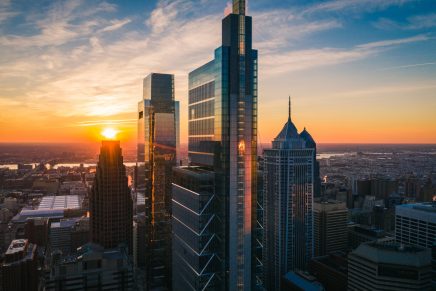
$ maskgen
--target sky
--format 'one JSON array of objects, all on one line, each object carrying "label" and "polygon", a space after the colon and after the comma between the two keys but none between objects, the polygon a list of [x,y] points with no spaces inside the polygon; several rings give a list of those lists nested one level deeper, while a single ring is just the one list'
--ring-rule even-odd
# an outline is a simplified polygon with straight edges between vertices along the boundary
[{"label": "sky", "polygon": [[[101,138],[98,133],[105,127],[115,128],[123,142],[136,142],[137,104],[142,95],[142,79],[151,72],[175,74],[175,98],[181,102],[181,142],[187,142],[187,101],[188,73],[213,58],[214,49],[221,45],[221,20],[230,3],[225,0],[142,0],[120,1],[68,0],[60,1],[0,0],[0,142],[94,142]],[[247,14],[253,17],[253,47],[259,50],[259,142],[268,144],[279,132],[287,118],[288,95],[292,97],[292,119],[299,130],[307,129],[318,143],[436,143],[436,0],[329,0],[325,1],[301,0],[249,0]]]}]

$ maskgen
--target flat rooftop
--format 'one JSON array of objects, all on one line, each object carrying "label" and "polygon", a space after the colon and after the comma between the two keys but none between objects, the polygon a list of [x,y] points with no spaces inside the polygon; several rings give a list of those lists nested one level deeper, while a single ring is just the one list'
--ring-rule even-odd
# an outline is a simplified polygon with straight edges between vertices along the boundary
[{"label": "flat rooftop", "polygon": [[61,196],[44,196],[38,207],[38,210],[65,209],[80,209],[80,203],[79,196],[77,195],[65,195]]},{"label": "flat rooftop", "polygon": [[9,255],[20,252],[24,252],[28,243],[28,240],[26,239],[16,239],[18,240],[13,240],[10,245],[6,252],[6,255]]}]

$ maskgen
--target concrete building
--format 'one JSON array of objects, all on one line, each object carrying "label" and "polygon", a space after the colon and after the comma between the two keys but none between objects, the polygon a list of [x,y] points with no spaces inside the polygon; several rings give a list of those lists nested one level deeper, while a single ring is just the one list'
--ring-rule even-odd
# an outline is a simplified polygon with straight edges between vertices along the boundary
[{"label": "concrete building", "polygon": [[29,241],[31,243],[35,244],[39,246],[44,247],[47,245],[48,239],[49,222],[49,218],[37,217],[33,218],[30,218],[26,220],[24,228],[25,230],[25,236]]},{"label": "concrete building", "polygon": [[348,239],[347,234],[348,212],[345,202],[330,200],[328,201],[319,201],[314,203],[314,250],[315,256],[321,256],[339,251],[344,251],[347,249]]},{"label": "concrete building", "polygon": [[411,246],[406,246],[394,243],[378,241],[361,244],[358,248],[349,254],[348,259],[348,290],[372,290],[376,291],[425,290],[431,290],[431,250],[426,248]]},{"label": "concrete building", "polygon": [[133,265],[129,257],[127,249],[121,248],[106,249],[96,244],[88,243],[77,250],[77,255],[65,257],[58,256],[54,256],[51,263],[49,271],[45,278],[44,291],[71,290],[136,290],[133,272]]},{"label": "concrete building", "polygon": [[334,253],[325,256],[317,257],[312,258],[309,264],[309,270],[312,275],[316,277],[318,281],[322,284],[327,291],[347,291],[348,275],[348,264],[347,257],[345,253]]},{"label": "concrete building", "polygon": [[436,204],[432,201],[427,203],[405,204],[396,206],[395,219],[395,238],[398,243],[416,245],[431,248],[436,240]]},{"label": "concrete building", "polygon": [[2,286],[3,290],[24,291],[37,291],[39,286],[39,278],[36,245],[32,244],[26,239],[19,239],[12,241],[4,256],[4,260],[1,266]]}]

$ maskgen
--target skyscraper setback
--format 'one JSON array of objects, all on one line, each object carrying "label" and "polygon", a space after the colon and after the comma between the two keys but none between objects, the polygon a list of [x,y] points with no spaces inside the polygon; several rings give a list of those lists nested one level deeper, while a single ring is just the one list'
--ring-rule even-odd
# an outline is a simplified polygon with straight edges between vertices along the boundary
[{"label": "skyscraper setback", "polygon": [[138,105],[138,164],[137,185],[142,186],[145,194],[145,237],[146,245],[144,246],[146,254],[145,263],[147,288],[151,289],[156,288],[171,289],[171,187],[172,167],[176,165],[179,147],[179,104],[174,99],[174,75],[153,73],[145,78],[143,84],[143,98]]},{"label": "skyscraper setback", "polygon": [[315,142],[305,129],[299,134],[291,118],[291,105],[289,99],[289,114],[287,122],[272,143],[272,148],[264,151],[264,195],[263,199],[264,219],[264,234],[263,249],[265,287],[269,290],[282,290],[281,277],[291,270],[306,270],[309,259],[313,256],[313,202],[316,165]]},{"label": "skyscraper setback", "polygon": [[114,248],[121,244],[127,244],[130,254],[132,251],[132,209],[133,205],[126,175],[126,170],[123,161],[122,153],[119,141],[105,140],[102,143],[90,200],[91,241],[107,248]]},{"label": "skyscraper setback", "polygon": [[[257,169],[257,51],[252,49],[252,18],[245,15],[246,1],[233,1],[233,12],[225,17],[222,22],[222,46],[215,50],[215,59],[189,73],[189,140],[188,153],[191,164],[208,168],[215,173],[214,186],[216,205],[213,218],[218,220],[216,228],[216,255],[219,259],[216,264],[220,269],[215,277],[222,281],[221,285],[223,289],[252,290],[260,283],[256,273],[258,262],[254,257],[254,249],[260,246],[255,234],[258,226],[256,221],[257,193],[256,185]],[[177,237],[174,243],[184,247],[185,251],[174,254],[180,257],[182,262],[188,263],[187,257],[191,255],[200,256],[188,248],[190,239],[186,237]],[[187,225],[189,217],[178,217],[174,215],[173,224]],[[199,236],[195,232],[191,232],[191,236]]]}]

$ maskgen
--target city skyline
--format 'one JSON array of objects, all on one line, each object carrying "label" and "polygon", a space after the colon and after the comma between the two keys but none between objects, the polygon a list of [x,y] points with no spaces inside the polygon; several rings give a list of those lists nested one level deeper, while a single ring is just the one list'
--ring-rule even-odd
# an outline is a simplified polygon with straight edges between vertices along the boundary
[{"label": "city skyline", "polygon": [[[175,74],[175,98],[181,102],[181,143],[187,144],[188,72],[212,57],[212,50],[219,45],[220,20],[228,10],[228,1],[149,1],[138,3],[67,1],[48,1],[36,4],[2,0],[0,4],[0,50],[1,54],[0,93],[0,106],[5,109],[0,117],[0,142],[96,142],[100,137],[99,132],[106,127],[116,128],[122,142],[134,143],[136,135],[136,106],[141,97],[141,78],[153,71]],[[254,17],[254,46],[259,49],[259,143],[267,144],[286,119],[287,110],[281,105],[288,95],[293,96],[296,124],[305,124],[318,143],[436,143],[436,118],[433,111],[435,107],[436,75],[435,37],[436,15],[432,12],[436,6],[432,1],[390,0],[381,2],[371,1],[253,1],[249,2],[249,14]]]}]

